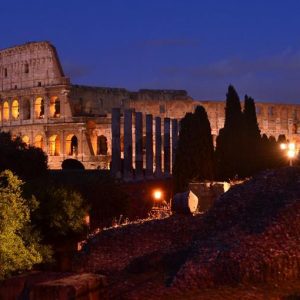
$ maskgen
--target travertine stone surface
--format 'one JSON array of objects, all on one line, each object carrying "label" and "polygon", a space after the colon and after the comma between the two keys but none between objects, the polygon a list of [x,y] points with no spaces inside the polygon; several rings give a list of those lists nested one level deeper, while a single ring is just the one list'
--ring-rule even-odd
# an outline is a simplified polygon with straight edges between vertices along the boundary
[{"label": "travertine stone surface", "polygon": [[[112,138],[111,125],[113,108],[119,108],[122,120],[125,109],[130,109],[143,114],[143,118],[148,114],[162,119],[167,118],[179,120],[188,112],[192,112],[198,104],[203,105],[207,111],[211,126],[214,140],[223,126],[225,117],[225,101],[198,101],[189,96],[185,90],[147,90],[143,89],[133,92],[124,88],[92,87],[71,84],[69,79],[65,75],[55,48],[50,42],[33,42],[0,50],[0,129],[4,131],[10,131],[13,136],[20,136],[31,145],[41,147],[48,155],[49,168],[56,169],[61,168],[61,164],[64,159],[71,158],[79,160],[88,168],[94,168],[108,169],[111,160],[112,150]],[[300,141],[300,105],[294,104],[281,104],[256,102],[258,122],[262,133],[277,138],[279,134],[285,134],[288,139]],[[120,129],[121,157],[124,157],[124,128],[122,124]],[[148,167],[151,162],[150,143],[148,140],[148,159]],[[143,136],[146,135],[147,125],[143,127]],[[135,133],[131,138],[135,141]],[[172,143],[172,154],[174,148]]]}]

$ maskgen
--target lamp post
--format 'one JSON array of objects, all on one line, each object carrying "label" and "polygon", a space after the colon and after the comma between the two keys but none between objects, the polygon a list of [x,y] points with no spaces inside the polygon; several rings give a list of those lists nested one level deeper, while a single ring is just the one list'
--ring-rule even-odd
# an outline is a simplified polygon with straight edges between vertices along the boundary
[{"label": "lamp post", "polygon": [[286,154],[289,159],[289,165],[292,166],[293,166],[293,161],[296,156],[297,152],[298,152],[296,148],[296,144],[292,142],[288,143],[281,143],[280,145],[280,149],[286,152]]}]

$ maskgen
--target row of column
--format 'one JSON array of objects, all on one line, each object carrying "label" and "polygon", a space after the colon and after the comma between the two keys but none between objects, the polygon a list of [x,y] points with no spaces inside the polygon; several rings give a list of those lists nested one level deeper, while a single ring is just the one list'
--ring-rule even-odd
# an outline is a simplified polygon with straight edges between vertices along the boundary
[{"label": "row of column", "polygon": [[[111,173],[113,177],[119,178],[123,177],[124,180],[129,181],[133,179],[140,180],[144,178],[143,161],[143,134],[144,130],[143,123],[143,114],[140,112],[135,112],[135,126],[134,130],[135,136],[135,177],[133,170],[133,111],[130,109],[124,111],[124,160],[123,169],[122,171],[121,152],[121,114],[119,108],[113,108],[112,113],[112,156]],[[146,164],[145,174],[146,178],[169,176],[171,172],[171,165],[174,165],[176,149],[178,137],[178,123],[177,119],[163,118],[163,129],[164,141],[162,146],[162,121],[160,117],[155,117],[155,120],[152,115],[148,114],[146,116],[146,160],[145,158]],[[153,150],[153,139],[155,136],[155,154]],[[164,156],[163,154],[164,169],[162,169],[162,149]],[[155,123],[155,132],[153,135],[153,120]]]}]

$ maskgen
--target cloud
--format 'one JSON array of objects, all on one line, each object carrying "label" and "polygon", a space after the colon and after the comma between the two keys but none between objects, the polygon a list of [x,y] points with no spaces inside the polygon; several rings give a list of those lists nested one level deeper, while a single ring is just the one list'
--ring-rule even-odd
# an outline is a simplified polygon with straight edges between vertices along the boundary
[{"label": "cloud", "polygon": [[150,40],[146,40],[141,43],[141,46],[146,47],[190,47],[194,47],[199,45],[199,43],[197,40],[191,39],[148,39]]},{"label": "cloud", "polygon": [[161,69],[162,73],[173,75],[185,73],[185,74],[194,78],[196,77],[222,78],[226,76],[230,77],[255,75],[272,73],[273,75],[277,73],[286,74],[290,74],[296,72],[300,72],[300,52],[285,51],[280,54],[266,57],[260,57],[253,59],[244,59],[237,57],[221,60],[208,64],[201,65],[193,67],[172,67]]},{"label": "cloud", "polygon": [[68,77],[75,80],[92,74],[93,72],[93,67],[87,65],[83,65],[74,63],[65,63],[63,66],[64,71],[67,77]]},{"label": "cloud", "polygon": [[223,59],[215,62],[189,67],[188,66],[161,68],[161,76],[170,80],[181,80],[186,89],[190,91],[191,95],[198,99],[208,98],[209,99],[224,99],[228,84],[233,84],[242,96],[247,93],[259,100],[281,102],[300,102],[300,89],[299,85],[300,71],[300,51],[294,51],[289,50],[269,56],[263,56],[250,59],[235,57]]}]

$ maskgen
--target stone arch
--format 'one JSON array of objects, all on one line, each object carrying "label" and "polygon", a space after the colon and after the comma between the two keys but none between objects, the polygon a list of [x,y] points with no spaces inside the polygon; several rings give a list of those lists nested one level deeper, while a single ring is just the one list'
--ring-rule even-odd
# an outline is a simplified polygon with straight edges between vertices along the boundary
[{"label": "stone arch", "polygon": [[22,107],[23,111],[23,120],[27,120],[31,118],[31,114],[30,101],[29,99],[23,99],[23,103]]},{"label": "stone arch", "polygon": [[66,141],[66,155],[73,156],[77,156],[78,154],[78,139],[75,134],[71,134],[67,136]]},{"label": "stone arch", "polygon": [[30,138],[26,135],[25,134],[22,138],[22,142],[26,144],[26,146],[29,146],[30,142]]},{"label": "stone arch", "polygon": [[97,155],[107,155],[108,148],[107,143],[107,138],[103,135],[101,135],[97,137]]},{"label": "stone arch", "polygon": [[11,113],[13,120],[15,120],[19,119],[19,101],[16,99],[14,99],[12,103],[11,112]]},{"label": "stone arch", "polygon": [[49,155],[52,156],[59,156],[60,154],[60,139],[58,135],[52,135],[49,139]]},{"label": "stone arch", "polygon": [[35,100],[34,110],[35,114],[35,118],[38,119],[40,119],[44,118],[44,99],[41,97],[37,97]]},{"label": "stone arch", "polygon": [[3,121],[8,121],[9,119],[9,105],[8,101],[5,101],[3,104]]},{"label": "stone arch", "polygon": [[49,111],[50,117],[55,118],[61,117],[60,116],[60,100],[57,96],[53,96],[50,98],[50,102]]},{"label": "stone arch", "polygon": [[44,148],[44,144],[43,137],[41,134],[39,134],[35,136],[34,141],[34,146],[37,148],[43,149]]}]

